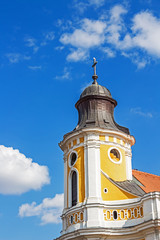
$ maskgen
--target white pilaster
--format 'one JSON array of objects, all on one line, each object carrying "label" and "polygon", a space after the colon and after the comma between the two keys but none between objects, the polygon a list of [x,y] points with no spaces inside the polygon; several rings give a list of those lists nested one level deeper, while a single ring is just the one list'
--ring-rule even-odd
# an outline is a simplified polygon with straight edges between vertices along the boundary
[{"label": "white pilaster", "polygon": [[64,158],[64,209],[67,208],[67,195],[68,197],[67,188],[67,157],[65,153]]},{"label": "white pilaster", "polygon": [[126,172],[127,180],[132,180],[132,156],[131,151],[127,150],[125,153],[126,168]]},{"label": "white pilaster", "polygon": [[100,144],[98,141],[100,136],[93,134],[86,136],[85,149],[85,156],[86,172],[86,176],[87,182],[86,180],[87,188],[86,197],[88,200],[86,201],[95,201],[101,199],[101,187],[100,168]]},{"label": "white pilaster", "polygon": [[88,197],[88,147],[86,143],[87,138],[85,135],[84,140],[84,144],[85,142],[84,147],[84,162],[85,176],[85,196],[86,200]]},{"label": "white pilaster", "polygon": [[146,235],[145,240],[160,240],[159,236],[155,233],[154,232],[150,234],[148,234]]}]

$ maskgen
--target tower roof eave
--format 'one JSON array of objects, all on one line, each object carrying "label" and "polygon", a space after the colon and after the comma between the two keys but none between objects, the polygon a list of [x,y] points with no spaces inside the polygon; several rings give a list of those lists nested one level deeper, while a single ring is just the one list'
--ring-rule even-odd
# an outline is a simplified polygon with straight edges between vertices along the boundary
[{"label": "tower roof eave", "polygon": [[71,141],[71,139],[76,138],[80,136],[85,136],[86,134],[95,133],[100,135],[101,134],[105,134],[121,138],[125,140],[131,144],[132,145],[136,144],[135,143],[135,139],[134,136],[131,135],[121,131],[117,131],[109,129],[104,129],[96,127],[87,127],[89,128],[84,128],[76,130],[74,130],[68,133],[63,136],[63,140],[59,143],[59,147],[64,151],[66,144],[66,143]]}]

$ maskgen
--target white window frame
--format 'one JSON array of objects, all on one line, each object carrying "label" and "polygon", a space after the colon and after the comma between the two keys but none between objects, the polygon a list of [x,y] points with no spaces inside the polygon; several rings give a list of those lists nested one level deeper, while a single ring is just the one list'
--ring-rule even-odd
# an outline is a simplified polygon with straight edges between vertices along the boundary
[{"label": "white window frame", "polygon": [[69,200],[68,198],[69,202],[68,200],[69,204],[69,207],[72,207],[72,173],[75,171],[77,175],[77,203],[79,203],[79,174],[77,169],[73,167],[72,167],[69,174],[68,184],[69,182],[68,194]]},{"label": "white window frame", "polygon": [[[69,157],[69,162],[68,163],[70,168],[72,168],[76,163],[78,159],[78,153],[74,150],[70,152]],[[76,160],[72,166],[71,163],[71,156],[74,152],[75,153],[77,158],[76,159]]]},{"label": "white window frame", "polygon": [[[108,151],[108,156],[110,160],[111,161],[115,164],[121,164],[122,162],[122,156],[121,152],[118,148],[114,146],[114,147],[109,148]],[[110,156],[110,151],[113,149],[115,149],[119,152],[120,156],[120,160],[118,162],[113,160]]]}]

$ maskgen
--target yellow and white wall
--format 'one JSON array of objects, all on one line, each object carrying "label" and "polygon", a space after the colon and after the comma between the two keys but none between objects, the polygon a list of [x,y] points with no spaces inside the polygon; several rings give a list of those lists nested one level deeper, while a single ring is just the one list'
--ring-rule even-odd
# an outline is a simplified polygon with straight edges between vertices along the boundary
[{"label": "yellow and white wall", "polygon": [[[131,155],[131,147],[135,141],[133,137],[123,133],[110,131],[99,129],[83,129],[66,136],[60,144],[61,149],[64,151],[64,208],[62,216],[63,225],[62,236],[60,239],[67,239],[67,236],[72,236],[68,239],[79,239],[74,236],[74,231],[82,231],[82,235],[87,239],[88,239],[85,234],[91,234],[90,229],[95,229],[96,234],[103,234],[100,229],[104,229],[104,236],[110,235],[112,228],[112,238],[117,240],[116,236],[119,235],[118,239],[124,239],[131,240],[135,239],[140,240],[152,240],[147,236],[146,236],[140,226],[142,226],[153,219],[153,211],[151,208],[153,199],[151,200],[146,197],[141,198],[123,190],[114,184],[114,181],[123,181],[132,179]],[[76,171],[78,178],[78,201],[76,205],[72,207],[71,204],[71,183],[70,178],[72,171]],[[111,157],[110,153],[111,149],[117,149],[120,154],[118,160]],[[70,164],[70,157],[73,151],[77,154],[77,159],[73,165]],[[130,229],[134,228],[132,233],[123,227]],[[154,197],[155,204],[157,201],[157,194]],[[153,239],[155,239],[152,234]]]},{"label": "yellow and white wall", "polygon": [[[134,138],[130,136],[121,133],[117,134],[117,132],[104,132],[100,131],[95,133],[95,131],[91,131],[87,132],[83,131],[78,134],[74,134],[67,139],[63,142],[64,158],[65,166],[64,170],[65,174],[64,178],[65,188],[65,208],[71,207],[71,187],[70,178],[72,171],[76,171],[78,178],[78,203],[103,200],[104,201],[128,199],[136,197],[129,193],[125,192],[114,185],[109,179],[110,178],[115,181],[123,181],[132,179],[131,152],[131,145],[134,144]],[[110,156],[110,149],[117,149],[120,154],[120,161],[112,160]],[[77,155],[77,159],[74,165],[72,166],[69,164],[70,160],[70,156],[74,151]]]},{"label": "yellow and white wall", "polygon": [[[138,197],[131,194],[120,189],[116,186],[109,180],[110,178],[116,181],[121,181],[128,180],[132,179],[131,156],[131,145],[134,144],[134,138],[128,135],[111,131],[104,131],[103,133],[101,129],[91,129],[88,131],[82,130],[66,137],[60,145],[64,153],[64,213],[70,214],[70,210],[78,213],[83,209],[79,209],[83,206],[87,204],[105,204],[109,201],[124,200],[137,198]],[[88,226],[95,226],[102,221],[102,217],[99,213],[99,207],[97,208],[88,208],[88,217],[91,220],[84,223]],[[71,196],[71,175],[74,170],[77,174],[78,181],[77,190],[78,190],[77,197],[78,201],[76,206],[72,207],[71,204],[72,201]],[[121,157],[120,161],[115,161],[115,162],[110,159],[110,155],[109,150],[114,148],[118,150]],[[75,152],[77,156],[76,162],[71,166],[70,161],[70,157],[73,152]],[[103,208],[101,212],[103,216]],[[107,189],[107,192],[103,191]],[[66,226],[68,225],[64,224]]]}]

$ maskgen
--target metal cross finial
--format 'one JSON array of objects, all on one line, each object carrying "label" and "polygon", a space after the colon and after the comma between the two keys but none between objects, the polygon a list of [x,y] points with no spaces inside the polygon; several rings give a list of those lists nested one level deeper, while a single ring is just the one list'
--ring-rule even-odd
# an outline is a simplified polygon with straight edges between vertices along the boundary
[{"label": "metal cross finial", "polygon": [[94,68],[94,75],[96,75],[96,66],[97,62],[95,57],[93,57],[93,63],[92,67]]},{"label": "metal cross finial", "polygon": [[93,63],[92,67],[94,68],[94,75],[92,77],[94,81],[93,84],[98,84],[96,80],[97,80],[98,76],[96,74],[96,66],[97,62],[95,56],[93,59]]}]

